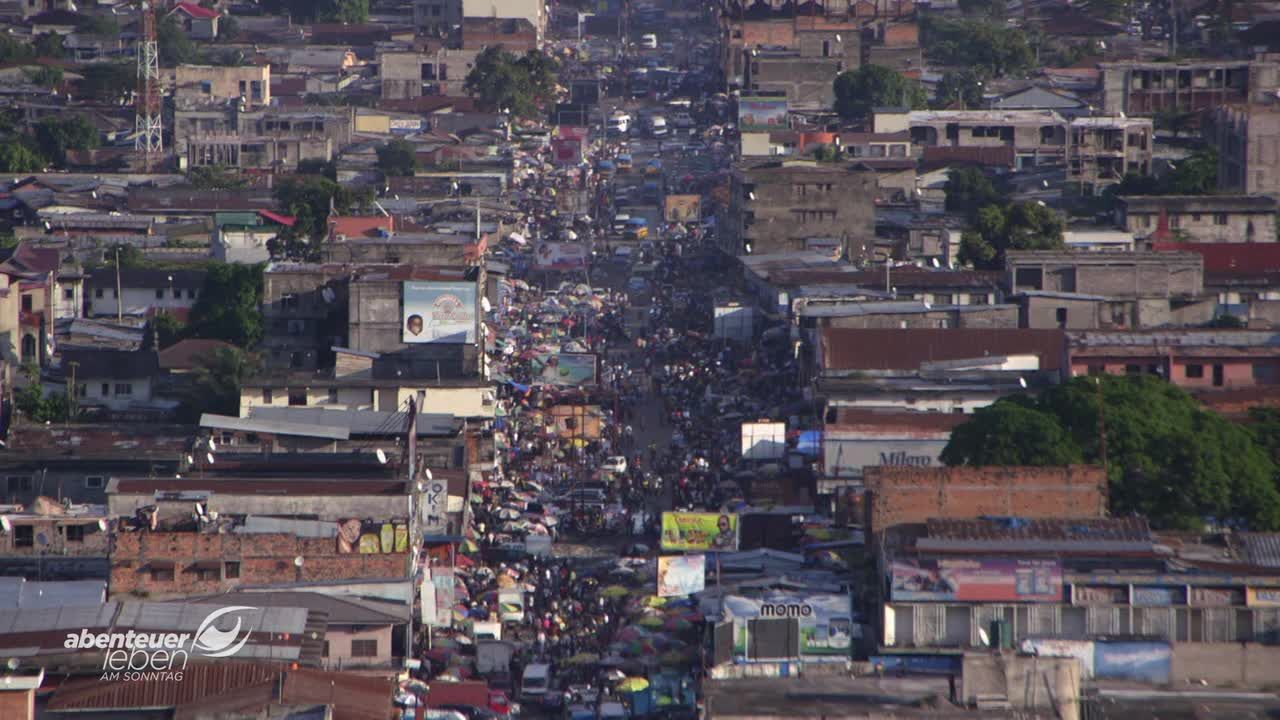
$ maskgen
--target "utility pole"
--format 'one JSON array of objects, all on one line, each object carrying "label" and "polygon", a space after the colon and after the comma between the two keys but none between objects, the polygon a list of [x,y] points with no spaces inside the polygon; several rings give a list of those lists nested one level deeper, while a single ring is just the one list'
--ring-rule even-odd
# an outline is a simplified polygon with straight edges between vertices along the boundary
[{"label": "utility pole", "polygon": [[76,372],[79,362],[75,361],[68,362],[70,370],[70,383],[68,387],[68,402],[69,406],[68,419],[68,424],[74,419],[77,413],[78,405],[78,386],[76,383]]},{"label": "utility pole", "polygon": [[115,249],[115,270],[116,290],[117,312],[117,318],[118,324],[123,324],[123,304],[120,261],[120,249],[118,245]]}]

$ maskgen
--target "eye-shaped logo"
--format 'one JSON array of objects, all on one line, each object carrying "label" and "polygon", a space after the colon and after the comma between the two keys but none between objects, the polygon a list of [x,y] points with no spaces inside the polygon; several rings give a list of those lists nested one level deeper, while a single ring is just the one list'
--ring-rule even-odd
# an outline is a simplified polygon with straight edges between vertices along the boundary
[{"label": "eye-shaped logo", "polygon": [[215,621],[226,614],[243,611],[257,612],[258,608],[243,606],[228,606],[214,611],[203,620],[194,636],[193,649],[208,657],[228,657],[237,653],[247,642],[252,631],[247,629],[237,641],[241,631],[242,617],[236,617],[234,627],[228,630],[220,630],[215,625]]}]

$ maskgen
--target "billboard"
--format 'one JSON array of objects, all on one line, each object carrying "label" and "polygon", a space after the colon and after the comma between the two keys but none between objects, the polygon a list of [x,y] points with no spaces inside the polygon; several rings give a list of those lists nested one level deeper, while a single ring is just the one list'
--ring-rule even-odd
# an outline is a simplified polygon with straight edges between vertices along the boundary
[{"label": "billboard", "polygon": [[402,341],[406,343],[474,343],[476,339],[477,307],[477,292],[475,284],[470,282],[406,281],[402,287]]},{"label": "billboard", "polygon": [[592,353],[548,353],[536,356],[531,360],[532,384],[539,385],[573,386],[577,387],[597,384],[597,362],[596,355]]},{"label": "billboard", "polygon": [[539,242],[535,248],[534,255],[534,266],[539,269],[550,270],[579,270],[586,267],[590,255],[586,244],[578,242]]},{"label": "billboard", "polygon": [[786,422],[742,422],[741,427],[741,455],[744,460],[772,460],[781,458],[785,455],[786,445]]},{"label": "billboard", "polygon": [[739,542],[739,516],[734,514],[678,512],[663,512],[662,519],[661,549],[669,551],[701,551],[706,550],[737,551]]},{"label": "billboard", "polygon": [[744,658],[748,656],[749,632],[753,620],[795,620],[799,628],[799,655],[820,658],[843,659],[849,656],[853,638],[861,633],[853,619],[851,595],[844,593],[814,593],[771,591],[759,597],[725,596],[723,600],[724,617],[734,622],[734,655]]},{"label": "billboard", "polygon": [[678,556],[663,556],[658,558],[657,581],[657,596],[662,597],[670,597],[687,596],[702,591],[705,587],[706,557],[703,553]]},{"label": "billboard", "polygon": [[1171,646],[1167,643],[1155,641],[1129,641],[1113,642],[1095,641],[1094,646],[1094,657],[1093,668],[1096,677],[1100,679],[1115,679],[1159,684],[1168,683],[1171,674],[1172,658]]},{"label": "billboard", "polygon": [[728,304],[715,304],[713,311],[713,335],[718,339],[723,339],[741,342],[750,342],[754,336],[755,314],[754,307],[736,302]]},{"label": "billboard", "polygon": [[681,223],[696,222],[701,219],[701,196],[696,194],[681,194],[679,195],[667,195],[664,199],[664,218],[666,222],[677,222]]},{"label": "billboard", "polygon": [[891,596],[893,600],[983,602],[1060,602],[1063,597],[1063,579],[1060,562],[1048,559],[942,559],[934,561],[906,562],[894,561],[891,571]]},{"label": "billboard", "polygon": [[[822,450],[824,474],[829,477],[862,478],[864,467],[878,466],[923,467],[938,467],[942,465],[940,455],[949,440],[949,434],[945,432],[933,433],[929,431],[905,431],[890,436],[886,433],[825,433],[822,442]],[[908,433],[915,437],[907,437]]]},{"label": "billboard", "polygon": [[738,104],[738,128],[740,132],[758,132],[783,129],[787,128],[788,103],[785,97],[740,97]]}]

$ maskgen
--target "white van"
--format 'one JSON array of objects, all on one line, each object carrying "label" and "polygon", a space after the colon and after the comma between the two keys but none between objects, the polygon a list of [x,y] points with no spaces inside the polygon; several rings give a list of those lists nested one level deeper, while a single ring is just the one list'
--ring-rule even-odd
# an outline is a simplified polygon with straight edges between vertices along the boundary
[{"label": "white van", "polygon": [[668,128],[666,120],[663,116],[656,115],[651,117],[649,122],[650,126],[650,131],[653,137],[662,137],[666,135],[668,131]]},{"label": "white van", "polygon": [[610,134],[624,135],[629,133],[631,122],[631,115],[624,113],[615,113],[608,118],[607,125],[607,132]]},{"label": "white van", "polygon": [[642,49],[657,49],[658,45],[658,41],[655,34],[645,34],[641,36],[639,44]]},{"label": "white van", "polygon": [[550,690],[551,686],[551,668],[549,664],[541,663],[529,664],[524,670],[521,681],[520,698],[522,702],[536,702],[540,703]]}]

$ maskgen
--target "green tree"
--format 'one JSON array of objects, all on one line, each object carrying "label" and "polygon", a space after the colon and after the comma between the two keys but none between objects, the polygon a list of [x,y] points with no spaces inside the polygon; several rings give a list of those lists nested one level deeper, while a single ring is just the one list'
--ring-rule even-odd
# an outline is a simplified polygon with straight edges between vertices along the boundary
[{"label": "green tree", "polygon": [[1018,202],[1003,207],[991,205],[981,208],[977,213],[973,229],[962,234],[959,260],[983,269],[1003,269],[1006,251],[1011,250],[1035,250],[1062,249],[1063,242],[1064,221],[1054,210],[1035,202]]},{"label": "green tree", "polygon": [[956,427],[940,458],[948,465],[1065,465],[1079,463],[1083,460],[1083,453],[1055,417],[1027,404],[1002,400],[975,412],[972,420]]},{"label": "green tree", "polygon": [[1129,14],[1129,0],[1087,0],[1078,6],[1083,11],[1093,17],[1114,21],[1126,20]]},{"label": "green tree", "polygon": [[377,148],[377,167],[385,176],[413,176],[418,164],[414,145],[406,139],[397,138]]},{"label": "green tree", "polygon": [[44,65],[33,69],[24,69],[23,71],[29,81],[36,85],[47,88],[53,88],[63,83],[64,75],[63,71],[60,67]]},{"label": "green tree", "polygon": [[327,161],[315,158],[298,161],[296,173],[300,175],[317,175],[336,182],[336,163],[333,161]]},{"label": "green tree", "polygon": [[203,288],[190,314],[189,333],[191,337],[223,340],[242,348],[251,348],[262,338],[263,322],[260,308],[263,294],[263,267],[259,265],[248,265],[228,263],[212,263],[208,267]]},{"label": "green tree", "polygon": [[191,168],[186,179],[195,189],[209,190],[240,190],[248,186],[248,181],[242,177],[234,169],[223,166],[199,166]]},{"label": "green tree", "polygon": [[19,41],[11,35],[0,35],[0,62],[6,63],[19,62],[34,59],[35,55],[32,44]]},{"label": "green tree", "polygon": [[876,65],[863,65],[856,70],[839,73],[834,82],[835,110],[845,120],[858,120],[868,118],[875,107],[887,106],[906,107],[916,109],[924,107],[927,101],[927,93],[919,83],[907,78],[893,69]]},{"label": "green tree", "polygon": [[21,141],[11,140],[0,145],[0,172],[13,173],[30,173],[43,171],[45,164],[45,160]]},{"label": "green tree", "polygon": [[173,66],[185,63],[190,63],[197,59],[198,53],[197,49],[176,18],[170,14],[158,25],[156,35],[160,64],[164,66]]},{"label": "green tree", "polygon": [[[980,416],[957,427],[941,457],[949,464],[1003,464],[1052,465],[1077,456],[1090,464],[1103,462],[1100,429],[1105,423],[1111,509],[1113,515],[1142,514],[1157,527],[1196,529],[1210,520],[1255,530],[1280,529],[1280,493],[1276,486],[1272,446],[1258,439],[1259,431],[1236,425],[1201,407],[1188,393],[1154,376],[1120,376],[1080,377],[1050,389],[1034,401],[1024,396],[1002,399]],[[992,408],[1013,405],[994,416]]]},{"label": "green tree", "polygon": [[151,329],[155,336],[156,349],[165,349],[187,336],[188,326],[172,314],[167,312],[156,313],[151,322]]},{"label": "green tree", "polygon": [[1035,63],[1035,55],[1026,33],[1019,29],[986,19],[969,19],[951,20],[929,17],[922,25],[923,46],[930,61],[939,65],[968,68],[990,77],[1002,77],[1019,74],[1033,67]]},{"label": "green tree", "polygon": [[840,162],[843,158],[843,154],[839,147],[832,144],[818,144],[812,151],[813,156],[816,161],[832,163]]},{"label": "green tree", "polygon": [[120,33],[120,26],[114,15],[84,15],[77,21],[76,32],[80,34],[112,38],[118,37]]},{"label": "green tree", "polygon": [[1002,0],[959,0],[958,6],[962,13],[969,15],[974,15],[990,17],[1003,16],[1006,11],[1006,3]]},{"label": "green tree", "polygon": [[68,117],[47,117],[36,123],[33,129],[35,140],[41,154],[57,164],[65,163],[65,155],[68,150],[90,150],[100,146],[100,136],[98,131],[83,115],[75,114]]},{"label": "green tree", "polygon": [[1004,193],[997,189],[992,180],[979,168],[967,167],[957,167],[949,170],[947,180],[944,186],[945,198],[945,207],[948,212],[965,213],[973,219],[981,208],[991,205],[1002,205],[1007,201]]},{"label": "green tree", "polygon": [[35,57],[40,58],[64,58],[67,54],[64,45],[63,37],[55,33],[46,33],[35,37],[32,44],[32,52]]},{"label": "green tree", "polygon": [[936,99],[939,106],[945,107],[958,103],[969,109],[981,108],[983,101],[983,78],[977,71],[967,69],[945,73],[939,82],[936,92]]},{"label": "green tree", "polygon": [[243,382],[261,370],[261,361],[257,355],[237,348],[220,348],[213,353],[211,357],[203,358],[195,373],[195,382],[188,404],[192,419],[197,421],[200,414],[204,412],[235,416],[239,415],[240,390]]},{"label": "green tree", "polygon": [[1195,151],[1191,156],[1174,164],[1174,169],[1169,182],[1169,189],[1172,194],[1185,195],[1193,195],[1210,194],[1216,191],[1217,187],[1218,158],[1216,150],[1211,147]]},{"label": "green tree", "polygon": [[14,403],[19,412],[32,422],[42,423],[49,422],[64,422],[71,418],[71,402],[66,392],[46,393],[41,381],[39,368],[33,364],[26,364],[21,371],[27,384],[14,393]]},{"label": "green tree", "polygon": [[220,42],[234,42],[239,35],[241,30],[238,22],[233,16],[222,16],[218,22],[218,33],[217,40]]},{"label": "green tree", "polygon": [[102,100],[113,100],[128,95],[136,86],[136,70],[134,66],[122,63],[96,63],[80,68],[77,72],[83,78],[76,84],[77,97],[84,96]]},{"label": "green tree", "polygon": [[122,269],[136,268],[145,266],[147,262],[145,255],[135,244],[118,243],[107,248],[104,253],[105,265],[112,268],[118,263]]},{"label": "green tree", "polygon": [[519,58],[497,46],[489,46],[478,55],[473,68],[466,78],[465,89],[477,98],[482,106],[493,111],[505,110],[518,117],[527,118],[535,117],[543,104],[554,99],[556,64],[554,60],[540,51],[532,50]]},{"label": "green tree", "polygon": [[364,23],[368,20],[369,12],[369,0],[319,0],[316,15],[318,20],[324,22],[350,24],[359,24]]},{"label": "green tree", "polygon": [[268,246],[273,258],[303,261],[318,261],[323,241],[327,234],[330,210],[342,215],[355,206],[371,202],[371,192],[348,189],[325,177],[314,175],[296,175],[277,185],[274,194],[275,200],[285,213],[296,217],[293,227],[284,229]]}]

